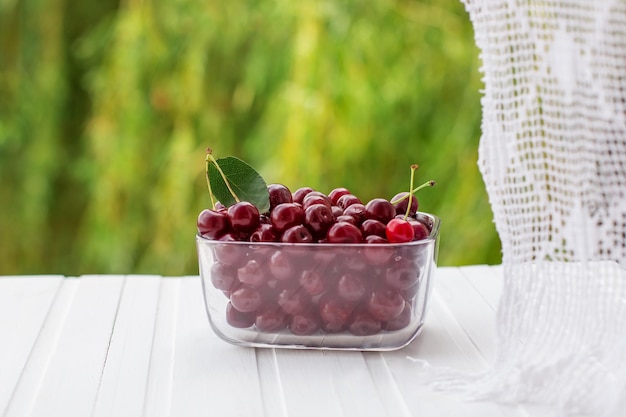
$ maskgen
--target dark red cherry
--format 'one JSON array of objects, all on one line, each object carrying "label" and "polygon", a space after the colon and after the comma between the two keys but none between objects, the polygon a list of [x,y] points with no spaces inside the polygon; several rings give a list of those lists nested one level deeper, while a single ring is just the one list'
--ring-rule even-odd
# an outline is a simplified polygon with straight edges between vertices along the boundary
[{"label": "dark red cherry", "polygon": [[344,210],[348,207],[353,204],[362,204],[362,202],[359,198],[352,194],[345,194],[340,197],[337,201],[336,205],[343,209]]},{"label": "dark red cherry", "polygon": [[234,327],[239,328],[248,328],[254,324],[256,315],[254,313],[246,312],[242,312],[233,307],[233,305],[229,302],[226,308],[226,320],[228,324]]},{"label": "dark red cherry", "polygon": [[304,223],[317,239],[325,236],[328,229],[334,222],[332,212],[329,206],[322,204],[314,204],[305,209],[305,214]]},{"label": "dark red cherry", "polygon": [[404,308],[400,314],[392,319],[388,321],[383,324],[383,328],[388,331],[393,331],[402,329],[406,327],[410,324],[412,316],[412,310],[411,305],[406,301]]},{"label": "dark red cherry", "polygon": [[297,203],[302,204],[304,199],[306,195],[313,191],[314,191],[314,189],[310,187],[302,187],[293,192],[292,194],[292,198],[294,203]]},{"label": "dark red cherry", "polygon": [[300,224],[292,227],[284,231],[281,240],[285,243],[311,243],[315,241],[313,236],[309,230],[305,226]]},{"label": "dark red cherry", "polygon": [[212,285],[217,289],[224,291],[230,291],[234,289],[239,283],[237,279],[237,268],[224,264],[220,262],[214,262],[211,266],[210,273]]},{"label": "dark red cherry", "polygon": [[270,307],[257,314],[255,324],[258,330],[264,332],[276,332],[281,330],[287,326],[288,322],[288,317],[280,308],[274,307]]},{"label": "dark red cherry", "polygon": [[326,323],[331,324],[338,328],[346,325],[354,308],[353,304],[344,300],[336,298],[326,293],[318,302],[320,318]]},{"label": "dark red cherry", "polygon": [[278,304],[286,314],[295,314],[303,312],[310,307],[311,300],[307,293],[302,289],[297,287],[284,289],[280,292],[277,299]]},{"label": "dark red cherry", "polygon": [[394,218],[387,223],[386,228],[386,236],[389,242],[394,243],[400,243],[409,242],[413,240],[414,236],[414,230],[412,225],[408,221],[398,218]]},{"label": "dark red cherry", "polygon": [[272,224],[277,232],[281,233],[294,226],[302,224],[304,219],[304,211],[300,205],[293,203],[283,203],[276,206],[270,214],[270,219]]},{"label": "dark red cherry", "polygon": [[420,268],[415,262],[406,258],[400,258],[388,267],[385,273],[385,282],[392,288],[399,290],[404,290],[410,288],[418,282],[420,274]]},{"label": "dark red cherry", "polygon": [[285,203],[292,203],[293,201],[292,194],[288,187],[282,184],[269,184],[267,188],[268,188],[270,205],[270,212],[275,207],[280,204]]},{"label": "dark red cherry", "polygon": [[365,207],[365,218],[377,220],[385,224],[387,224],[396,214],[396,208],[388,201],[384,199],[380,198],[376,198],[369,201]]},{"label": "dark red cherry", "polygon": [[320,327],[320,320],[318,316],[313,309],[310,309],[305,311],[292,315],[289,325],[289,330],[295,335],[310,335],[316,332]]},{"label": "dark red cherry", "polygon": [[199,233],[203,236],[210,239],[217,239],[229,231],[231,227],[230,219],[226,213],[222,211],[218,211],[206,209],[199,214],[197,221],[197,228]]},{"label": "dark red cherry", "polygon": [[326,290],[327,286],[327,282],[324,277],[321,273],[310,269],[308,269],[303,271],[300,277],[299,282],[300,286],[309,294],[313,296],[322,294]]},{"label": "dark red cherry", "polygon": [[338,296],[350,302],[354,303],[358,301],[365,295],[367,287],[363,280],[359,275],[352,273],[346,273],[340,277],[337,283],[337,292]]},{"label": "dark red cherry", "polygon": [[364,205],[360,203],[354,203],[349,206],[343,211],[343,215],[352,216],[355,220],[355,224],[361,224],[365,217],[365,212],[366,210]]},{"label": "dark red cherry", "polygon": [[236,231],[244,233],[251,233],[260,225],[260,214],[256,206],[249,202],[245,201],[241,201],[230,206],[227,210],[228,216],[233,227]]},{"label": "dark red cherry", "polygon": [[230,296],[230,300],[232,304],[238,311],[245,312],[253,312],[260,308],[263,303],[263,297],[261,293],[258,289],[244,285],[232,292]]},{"label": "dark red cherry", "polygon": [[405,301],[397,291],[389,289],[380,289],[373,292],[368,300],[367,305],[368,310],[375,319],[382,321],[388,321],[398,316],[404,308]]},{"label": "dark red cherry", "polygon": [[275,278],[280,281],[287,281],[297,276],[296,271],[297,273],[293,258],[286,252],[282,250],[278,250],[270,257],[269,264],[269,269],[273,276]]},{"label": "dark red cherry", "polygon": [[327,241],[330,243],[358,243],[362,241],[362,234],[359,228],[353,224],[345,221],[341,221],[332,225],[328,231],[327,236]]},{"label": "dark red cherry", "polygon": [[367,219],[363,221],[360,227],[362,231],[364,237],[372,235],[376,235],[380,237],[386,238],[386,225],[379,220],[371,219]]},{"label": "dark red cherry", "polygon": [[[409,201],[408,197],[401,201],[393,204],[397,215],[405,215],[406,213]],[[414,194],[411,200],[411,208],[409,212],[409,216],[415,215],[418,209],[419,204],[417,199]],[[393,197],[390,201],[395,201],[408,195],[408,192],[400,192]]]},{"label": "dark red cherry", "polygon": [[337,205],[337,203],[340,197],[347,194],[351,194],[351,192],[346,188],[340,187],[332,190],[328,195],[329,199],[330,198],[332,206],[333,205]]},{"label": "dark red cherry", "polygon": [[374,265],[384,265],[391,260],[394,254],[394,248],[379,244],[389,244],[388,240],[377,235],[371,235],[364,238],[368,244],[378,244],[376,245],[368,246],[363,249],[363,257],[367,260],[369,264]]},{"label": "dark red cherry", "polygon": [[227,265],[235,266],[239,267],[243,265],[247,262],[246,250],[247,248],[245,244],[238,244],[232,242],[239,242],[239,239],[233,233],[227,233],[218,239],[219,243],[216,243],[213,250],[216,260]]},{"label": "dark red cherry", "polygon": [[373,335],[379,333],[382,327],[381,322],[373,317],[371,314],[363,310],[355,312],[352,319],[350,325],[349,323],[348,329],[351,333],[357,336],[366,336]]},{"label": "dark red cherry", "polygon": [[277,234],[274,229],[272,225],[267,223],[263,223],[250,235],[249,242],[272,242],[277,240]]},{"label": "dark red cherry", "polygon": [[422,222],[415,220],[410,220],[409,222],[413,228],[414,234],[413,240],[416,240],[414,241],[425,239],[430,235],[430,231],[428,230],[427,226],[422,223]]},{"label": "dark red cherry", "polygon": [[247,262],[247,264],[238,269],[237,273],[237,277],[240,282],[247,285],[254,287],[259,287],[266,283],[269,278],[269,273],[264,265],[260,263],[255,259],[252,259]]},{"label": "dark red cherry", "polygon": [[331,204],[329,198],[321,193],[314,191],[306,195],[303,201],[302,205],[304,210],[313,205],[322,204],[326,206],[331,210]]}]

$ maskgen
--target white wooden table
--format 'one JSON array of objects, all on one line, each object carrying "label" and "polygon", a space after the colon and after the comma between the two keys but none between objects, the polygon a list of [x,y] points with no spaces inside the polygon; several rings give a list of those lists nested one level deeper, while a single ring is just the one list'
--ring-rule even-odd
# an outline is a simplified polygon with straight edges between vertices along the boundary
[{"label": "white wooden table", "polygon": [[522,416],[537,415],[533,410],[520,406],[506,406],[493,403],[470,403],[430,389],[417,378],[426,366],[447,366],[460,369],[477,370],[485,368],[495,356],[495,311],[501,289],[501,268],[497,266],[439,267],[435,277],[435,290],[424,330],[409,346],[393,352],[377,353],[241,348],[224,343],[211,330],[204,308],[199,277],[119,276],[85,276],[79,277],[41,276],[0,277],[0,417],[173,416],[298,416]]}]

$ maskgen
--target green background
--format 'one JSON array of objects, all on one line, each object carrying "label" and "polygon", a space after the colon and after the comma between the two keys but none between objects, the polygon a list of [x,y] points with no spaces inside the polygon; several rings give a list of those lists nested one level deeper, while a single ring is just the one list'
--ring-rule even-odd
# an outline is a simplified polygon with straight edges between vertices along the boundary
[{"label": "green background", "polygon": [[419,164],[416,183],[434,179],[439,185],[419,192],[420,209],[442,217],[439,265],[456,265],[501,262],[500,244],[477,162],[480,133],[480,61],[468,15],[458,0],[408,1],[175,0],[159,1],[0,0],[0,274],[58,273],[68,275],[92,273],[151,273],[165,275],[196,274],[198,270],[194,239],[197,213],[211,204],[204,180],[205,149],[211,146],[216,157],[232,155],[248,161],[269,183],[280,182],[294,189],[307,185],[324,192],[344,185],[364,200],[390,196],[408,188],[411,164]]}]

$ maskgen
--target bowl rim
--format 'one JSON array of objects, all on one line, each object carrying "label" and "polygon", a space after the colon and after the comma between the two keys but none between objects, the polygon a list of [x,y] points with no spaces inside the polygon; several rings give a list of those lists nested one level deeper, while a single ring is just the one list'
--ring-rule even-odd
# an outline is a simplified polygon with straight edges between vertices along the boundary
[{"label": "bowl rim", "polygon": [[221,241],[204,237],[198,233],[195,234],[197,243],[209,245],[238,245],[266,247],[293,247],[302,248],[311,247],[322,248],[339,247],[343,248],[382,247],[390,248],[397,247],[404,247],[425,245],[437,240],[441,223],[441,219],[437,216],[433,214],[417,211],[416,216],[426,216],[432,223],[431,230],[429,236],[420,240],[401,243],[368,243],[364,242],[354,243],[323,243],[317,242],[297,243],[279,242],[281,241],[265,242],[235,241]]}]

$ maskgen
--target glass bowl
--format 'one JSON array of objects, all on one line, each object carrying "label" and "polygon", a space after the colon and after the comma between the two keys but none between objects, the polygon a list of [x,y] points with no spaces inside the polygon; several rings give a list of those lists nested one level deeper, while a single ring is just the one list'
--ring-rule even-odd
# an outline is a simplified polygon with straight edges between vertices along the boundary
[{"label": "glass bowl", "polygon": [[254,347],[325,349],[346,350],[395,350],[407,345],[420,333],[425,320],[437,259],[440,218],[426,213],[418,213],[417,218],[428,226],[430,233],[426,239],[406,243],[356,244],[253,242],[225,242],[196,236],[200,274],[206,310],[211,327],[220,338],[232,344]]}]

